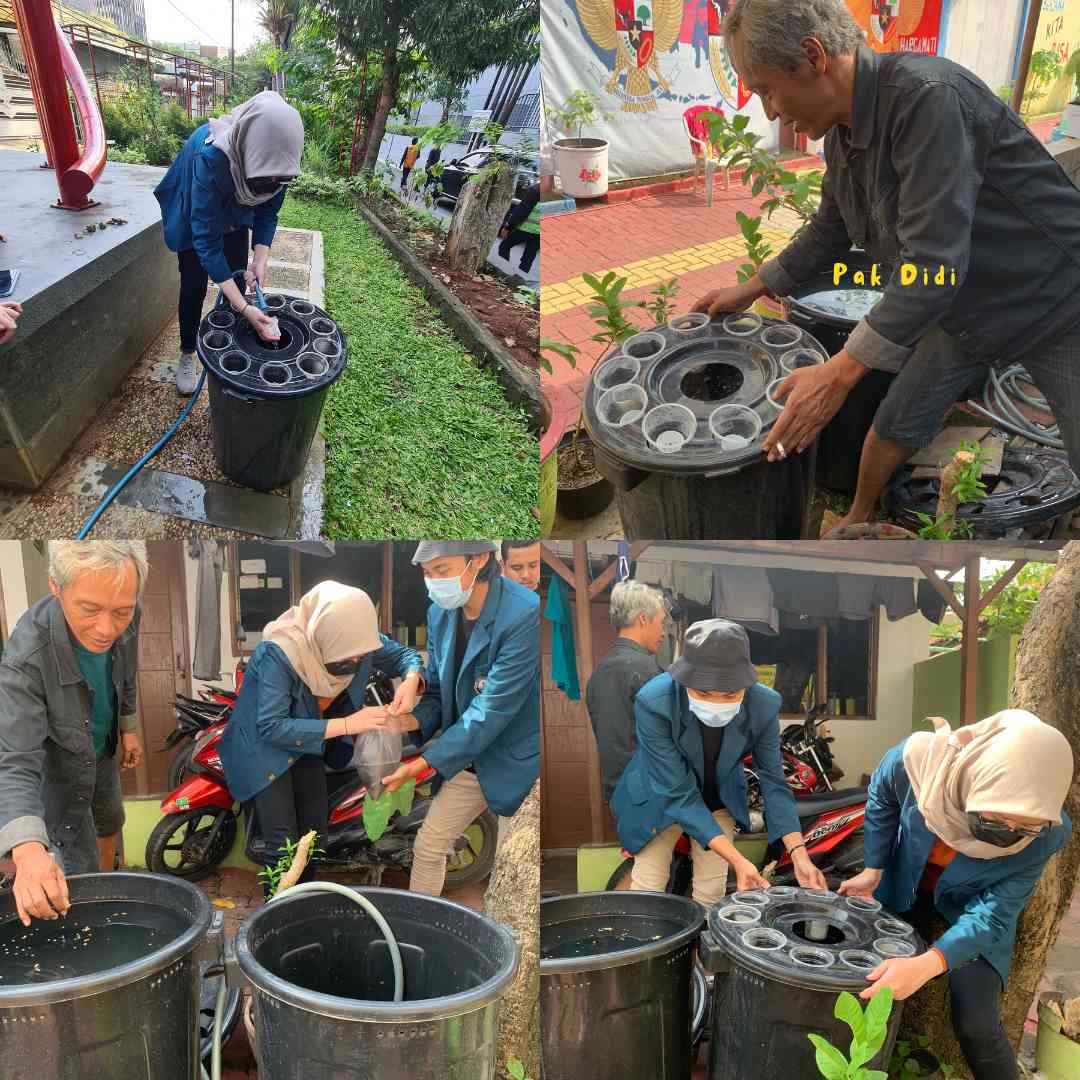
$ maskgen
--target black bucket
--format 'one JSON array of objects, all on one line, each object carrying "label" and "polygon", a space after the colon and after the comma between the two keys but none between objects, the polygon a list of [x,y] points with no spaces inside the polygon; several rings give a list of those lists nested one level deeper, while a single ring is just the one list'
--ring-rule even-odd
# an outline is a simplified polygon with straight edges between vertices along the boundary
[{"label": "black bucket", "polygon": [[695,1018],[700,1022],[700,996],[695,1017],[692,975],[696,942],[704,922],[704,909],[689,898],[642,892],[605,892],[570,895],[540,901],[542,1053],[544,1080],[690,1080]]},{"label": "black bucket", "polygon": [[708,323],[701,316],[685,315],[628,340],[593,369],[583,400],[584,423],[593,441],[597,468],[613,483],[626,539],[799,539],[804,537],[816,457],[816,447],[769,465],[762,446],[782,408],[770,394],[791,369],[824,362],[827,355],[815,338],[787,322],[739,312]]},{"label": "black bucket", "polygon": [[245,918],[236,937],[237,962],[254,989],[254,1010],[260,1061],[260,1080],[348,1080],[495,1080],[498,1006],[515,973],[520,951],[510,930],[469,908],[435,897],[393,889],[367,888],[353,890],[370,900],[388,922],[400,948],[404,967],[404,1001],[393,1002],[393,974],[389,950],[374,920],[357,904],[335,893],[311,893],[276,900]]},{"label": "black bucket", "polygon": [[[67,879],[71,906],[67,916],[58,920],[34,920],[29,929],[19,923],[12,895],[0,895],[0,1070],[5,1077],[39,1080],[89,1080],[107,1076],[128,1080],[190,1080],[199,1074],[200,961],[217,962],[220,942],[210,954],[211,903],[201,891],[184,880],[153,874],[115,872],[72,876]],[[29,969],[25,974],[15,971],[16,964]]]},{"label": "black bucket", "polygon": [[[819,434],[815,478],[817,484],[843,494],[854,494],[857,484],[861,451],[875,414],[895,378],[893,373],[871,369],[851,391],[834,417]],[[813,298],[851,288],[843,283],[833,285],[833,272],[829,269],[801,284],[783,301],[787,320],[810,334],[824,346],[830,357],[841,351],[860,319],[816,304]],[[865,252],[855,248],[844,257],[850,272],[862,271],[868,275],[873,262]]]},{"label": "black bucket", "polygon": [[269,313],[278,319],[281,341],[273,344],[262,341],[248,323],[226,307],[217,307],[202,320],[197,340],[197,354],[207,369],[216,462],[222,473],[237,483],[263,492],[286,486],[302,472],[320,420],[327,392],[345,370],[347,349],[344,336],[329,315],[309,302],[276,294],[266,294]]},{"label": "black bucket", "polygon": [[[914,930],[874,902],[788,886],[775,886],[766,891],[737,893],[709,910],[708,929],[701,936],[700,953],[705,968],[715,974],[708,1079],[717,1080],[820,1080],[813,1046],[806,1034],[817,1033],[845,1052],[851,1043],[851,1030],[833,1015],[837,997],[845,990],[857,995],[869,985],[865,975],[889,956],[918,955],[924,945]],[[886,1070],[902,1014],[902,1002],[894,1003],[883,1048],[865,1067]]]}]

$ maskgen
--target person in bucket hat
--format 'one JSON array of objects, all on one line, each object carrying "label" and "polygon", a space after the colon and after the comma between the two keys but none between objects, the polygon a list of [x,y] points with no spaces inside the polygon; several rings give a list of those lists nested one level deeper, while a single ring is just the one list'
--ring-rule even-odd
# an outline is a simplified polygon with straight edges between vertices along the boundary
[{"label": "person in bucket hat", "polygon": [[779,744],[780,695],[760,683],[751,660],[748,634],[741,625],[725,619],[707,619],[688,627],[679,659],[640,690],[634,703],[638,748],[623,774],[610,801],[622,846],[635,855],[631,890],[665,891],[673,849],[684,831],[691,839],[694,899],[708,906],[725,896],[729,869],[735,870],[737,891],[769,887],[751,861],[739,853],[733,842],[734,828],[750,831],[748,791],[742,758],[750,751],[762,792],[770,843],[781,838],[792,858],[798,884],[813,889],[827,889],[825,878],[807,854],[793,795],[784,777]]}]

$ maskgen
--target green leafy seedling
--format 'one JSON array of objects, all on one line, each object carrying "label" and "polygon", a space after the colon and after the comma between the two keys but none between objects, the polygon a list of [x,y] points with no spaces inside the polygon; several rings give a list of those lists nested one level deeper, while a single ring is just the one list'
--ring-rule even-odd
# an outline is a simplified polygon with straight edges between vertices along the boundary
[{"label": "green leafy seedling", "polygon": [[526,1074],[524,1066],[518,1059],[511,1059],[507,1061],[506,1070],[507,1075],[513,1080],[532,1080]]},{"label": "green leafy seedling", "polygon": [[815,1048],[815,1060],[819,1071],[824,1080],[889,1080],[886,1072],[865,1067],[880,1051],[885,1042],[893,1001],[892,989],[885,987],[871,999],[864,1010],[852,994],[843,991],[838,997],[833,1014],[851,1029],[852,1037],[848,1057],[819,1034],[811,1034],[807,1036]]}]

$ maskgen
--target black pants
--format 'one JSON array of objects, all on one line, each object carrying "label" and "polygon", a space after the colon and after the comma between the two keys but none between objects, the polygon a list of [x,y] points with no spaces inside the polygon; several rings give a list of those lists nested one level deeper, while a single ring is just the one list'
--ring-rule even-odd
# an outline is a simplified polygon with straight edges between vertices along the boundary
[{"label": "black pants", "polygon": [[412,167],[403,167],[400,183],[400,190],[404,191],[406,186],[407,180],[410,173],[412,171]]},{"label": "black pants", "polygon": [[[997,970],[981,955],[975,960],[948,973],[953,1030],[975,1080],[1019,1080],[1016,1058],[1001,1021],[1000,1008],[1003,985]],[[905,916],[929,941],[934,937],[929,928],[935,914],[933,906],[926,897],[921,896],[917,906]]]},{"label": "black pants", "polygon": [[[178,312],[182,352],[195,352],[198,327],[202,317],[202,311],[208,287],[208,275],[194,249],[186,249],[178,253],[180,288]],[[249,230],[242,228],[225,234],[223,238],[224,255],[229,268],[235,273],[246,269],[248,264]]]},{"label": "black pants", "polygon": [[524,245],[519,265],[520,269],[525,272],[529,271],[540,248],[540,235],[525,232],[516,228],[509,232],[507,237],[500,244],[498,252],[503,259],[509,261],[512,248],[520,243]]},{"label": "black pants", "polygon": [[[286,840],[296,842],[311,829],[318,833],[317,846],[321,846],[325,840],[328,823],[328,799],[325,767],[322,755],[301,755],[288,770],[255,796],[254,805],[259,832],[265,843],[264,865],[274,867],[284,853]],[[313,874],[310,861],[299,881],[312,880]]]}]

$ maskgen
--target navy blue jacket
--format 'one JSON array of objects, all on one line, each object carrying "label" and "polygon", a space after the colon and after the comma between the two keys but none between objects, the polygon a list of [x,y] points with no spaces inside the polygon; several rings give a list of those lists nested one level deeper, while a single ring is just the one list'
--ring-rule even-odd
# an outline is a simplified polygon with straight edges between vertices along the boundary
[{"label": "navy blue jacket", "polygon": [[285,187],[272,198],[254,207],[240,205],[235,199],[235,187],[228,158],[220,149],[205,143],[210,126],[204,123],[190,135],[154,192],[161,206],[165,244],[170,250],[178,252],[193,248],[211,279],[218,284],[233,276],[224,255],[223,235],[238,229],[250,227],[252,248],[258,244],[271,245],[276,231],[278,214],[286,193]]},{"label": "navy blue jacket", "polygon": [[[704,752],[699,722],[690,710],[688,692],[665,672],[650,680],[636,695],[635,714],[638,748],[617,785],[610,802],[622,846],[634,854],[658,834],[676,823],[703,848],[723,832],[703,800]],[[749,830],[748,793],[741,757],[751,751],[761,786],[770,841],[800,829],[794,796],[784,777],[779,744],[780,694],[759,683],[748,688],[737,716],[725,728],[722,748],[716,764],[716,785],[722,804],[743,832]]]},{"label": "navy blue jacket", "polygon": [[428,666],[423,672],[426,692],[414,711],[421,724],[422,738],[433,741],[423,755],[444,781],[473,765],[487,805],[502,817],[514,814],[540,774],[539,685],[539,601],[536,593],[500,575],[490,580],[488,595],[469,638],[460,671],[456,669],[455,644],[460,612],[431,605],[428,615]]},{"label": "navy blue jacket", "polygon": [[[1064,811],[1060,824],[1016,854],[988,859],[977,859],[958,853],[942,874],[934,891],[934,905],[950,927],[934,944],[942,953],[951,970],[983,955],[1007,981],[1013,950],[1017,919],[1029,899],[1049,858],[1069,840],[1073,826]],[[885,871],[875,897],[890,909],[903,913],[912,907],[935,840],[919,810],[903,760],[903,742],[884,755],[871,780],[864,830],[865,866]]]},{"label": "navy blue jacket", "polygon": [[[235,707],[220,742],[220,755],[231,793],[240,801],[248,801],[288,770],[300,754],[327,755],[333,767],[344,767],[352,750],[352,738],[343,737],[323,743],[327,721],[320,717],[317,700],[296,672],[281,647],[265,640],[252,653]],[[363,707],[364,691],[373,665],[390,675],[404,675],[423,666],[419,654],[380,633],[382,648],[363,657],[359,670],[346,690],[355,709]]]}]

